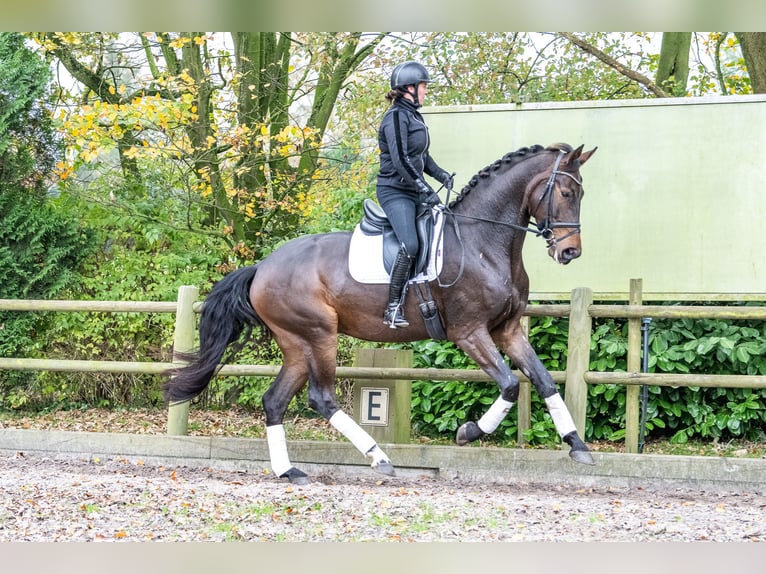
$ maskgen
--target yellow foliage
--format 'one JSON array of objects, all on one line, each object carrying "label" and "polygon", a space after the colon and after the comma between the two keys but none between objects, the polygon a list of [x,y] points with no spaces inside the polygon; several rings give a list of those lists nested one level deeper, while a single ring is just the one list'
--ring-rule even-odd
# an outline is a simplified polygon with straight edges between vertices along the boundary
[{"label": "yellow foliage", "polygon": [[134,158],[138,155],[139,151],[135,146],[133,146],[126,151],[125,150],[124,155],[129,158]]},{"label": "yellow foliage", "polygon": [[169,46],[173,48],[178,49],[182,48],[188,43],[191,41],[190,38],[186,37],[179,37],[169,42]]}]

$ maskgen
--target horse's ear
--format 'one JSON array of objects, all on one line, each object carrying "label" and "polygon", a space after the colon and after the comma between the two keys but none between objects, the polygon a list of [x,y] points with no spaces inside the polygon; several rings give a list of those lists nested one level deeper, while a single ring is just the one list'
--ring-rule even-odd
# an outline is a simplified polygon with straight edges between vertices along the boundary
[{"label": "horse's ear", "polygon": [[584,144],[583,144],[568,153],[561,161],[562,166],[568,166],[573,170],[577,169],[589,159],[591,155],[595,152],[597,148],[583,153]]},{"label": "horse's ear", "polygon": [[583,153],[582,151],[584,144],[574,150],[567,159],[571,161],[578,160],[581,167],[595,152],[599,148],[595,147],[589,151]]}]

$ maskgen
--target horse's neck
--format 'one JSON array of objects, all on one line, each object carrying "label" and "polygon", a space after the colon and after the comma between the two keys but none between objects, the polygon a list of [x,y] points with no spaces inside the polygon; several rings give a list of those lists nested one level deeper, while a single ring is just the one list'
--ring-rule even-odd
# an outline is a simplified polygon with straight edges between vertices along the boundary
[{"label": "horse's neck", "polygon": [[461,202],[455,212],[484,221],[464,220],[467,224],[460,221],[462,234],[467,245],[471,245],[480,252],[483,258],[491,260],[497,265],[521,265],[521,251],[528,233],[522,229],[528,227],[531,218],[530,207],[525,202],[525,193],[533,178],[543,170],[544,157],[530,158],[510,168],[507,172],[492,174],[489,180],[481,181]]},{"label": "horse's neck", "polygon": [[[492,236],[502,235],[508,238],[523,232],[518,230],[517,226],[526,227],[530,219],[528,207],[524,202],[524,194],[530,179],[509,172],[490,182],[485,186],[477,186],[461,203],[457,212],[469,217],[496,223],[487,228]],[[475,227],[481,233],[488,233],[483,229],[487,225],[483,224]]]}]

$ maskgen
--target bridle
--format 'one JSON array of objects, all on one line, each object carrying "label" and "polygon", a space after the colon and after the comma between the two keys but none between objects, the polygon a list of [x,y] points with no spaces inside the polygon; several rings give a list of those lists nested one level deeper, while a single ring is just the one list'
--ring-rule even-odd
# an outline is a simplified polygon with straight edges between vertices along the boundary
[{"label": "bridle", "polygon": [[[563,150],[560,151],[555,160],[554,165],[548,178],[545,189],[532,213],[536,212],[544,200],[547,204],[546,216],[541,220],[536,222],[535,227],[519,225],[514,223],[454,213],[448,206],[449,202],[449,194],[453,191],[449,187],[445,203],[436,207],[441,210],[445,213],[452,216],[454,227],[458,241],[462,246],[462,240],[458,226],[457,217],[499,225],[525,232],[532,233],[546,240],[548,248],[555,247],[561,241],[575,234],[580,233],[580,222],[560,222],[552,220],[553,200],[555,181],[558,174],[569,178],[582,187],[582,179],[578,180],[573,174],[558,169],[561,161],[567,152]],[[439,279],[439,287],[450,287],[457,283],[462,275],[464,268],[464,257],[461,256],[461,264],[457,277],[450,284],[442,284]],[[570,232],[560,238],[555,238],[553,230],[557,228],[570,228]]]},{"label": "bridle", "polygon": [[[531,228],[527,228],[528,231],[532,231],[538,236],[542,236],[547,242],[549,247],[555,246],[559,242],[575,234],[580,233],[580,222],[552,222],[551,217],[553,206],[553,190],[555,183],[555,179],[557,175],[562,175],[567,177],[574,181],[578,186],[582,186],[582,180],[578,180],[573,174],[558,169],[561,160],[566,152],[561,150],[555,161],[553,168],[547,181],[545,190],[533,212],[537,212],[541,203],[547,199],[547,208],[545,217],[536,223],[537,231]],[[555,238],[552,231],[557,228],[568,228],[572,230],[561,238]]]}]

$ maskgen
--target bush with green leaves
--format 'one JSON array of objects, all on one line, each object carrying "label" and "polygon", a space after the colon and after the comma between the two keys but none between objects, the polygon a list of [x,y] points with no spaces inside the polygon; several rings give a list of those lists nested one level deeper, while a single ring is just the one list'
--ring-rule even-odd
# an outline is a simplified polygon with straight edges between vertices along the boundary
[{"label": "bush with green leaves", "polygon": [[[730,374],[766,374],[766,323],[761,321],[733,321],[680,319],[656,321],[650,325],[649,372]],[[682,443],[692,438],[709,439],[742,438],[752,440],[763,440],[766,420],[766,390],[733,388],[667,387],[649,386],[648,390],[646,435]],[[494,383],[416,381],[413,385],[412,421],[415,432],[434,437],[451,437],[458,426],[467,420],[477,420],[499,394]],[[624,440],[626,386],[613,384],[589,385],[585,439],[590,440]],[[627,321],[595,319],[591,343],[590,369],[594,371],[625,371],[627,367]],[[566,370],[568,318],[531,318],[529,339],[548,370]],[[416,367],[477,368],[453,343],[428,341],[413,344]],[[532,427],[525,432],[525,440],[531,444],[553,444],[560,440],[539,396],[532,391]],[[517,430],[516,408],[488,440],[515,441]]]},{"label": "bush with green leaves", "polygon": [[[226,259],[226,251],[214,237],[201,234],[186,233],[161,223],[164,212],[174,208],[170,203],[155,199],[135,199],[129,212],[109,201],[110,193],[127,195],[130,191],[115,187],[107,180],[100,180],[101,199],[94,198],[98,184],[89,184],[89,195],[81,194],[70,187],[57,202],[60,210],[76,218],[92,232],[95,248],[81,265],[79,281],[61,294],[62,298],[82,300],[131,301],[175,301],[180,285],[198,286],[202,297],[222,275],[217,269]],[[44,354],[47,358],[123,361],[171,361],[175,315],[168,313],[86,312],[54,314],[46,331]],[[65,373],[41,372],[33,397],[45,407],[86,405],[109,406],[126,405],[141,406],[162,404],[161,376],[117,373]]]},{"label": "bush with green leaves", "polygon": [[[51,125],[50,113],[46,105],[50,72],[48,65],[38,54],[27,48],[22,34],[2,32],[0,36],[0,298],[17,299],[47,299],[55,297],[77,282],[80,264],[88,254],[91,243],[89,234],[80,226],[78,219],[58,210],[48,191],[52,170],[62,151]],[[41,355],[51,314],[3,311],[0,315],[0,356],[35,358]],[[0,371],[0,407],[20,408],[29,401],[29,388],[35,385],[38,377],[34,372]]]},{"label": "bush with green leaves", "polygon": [[[91,244],[89,236],[78,226],[77,222],[58,213],[45,203],[25,194],[13,194],[6,191],[0,195],[0,299],[48,299],[56,296],[78,281],[77,272],[82,258],[87,254]],[[53,313],[0,311],[0,356],[36,358],[42,356],[46,339],[45,334],[54,318]],[[28,388],[37,382],[37,374],[32,372],[0,371],[0,405],[15,408],[25,405],[29,398]]]}]

